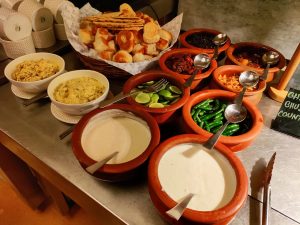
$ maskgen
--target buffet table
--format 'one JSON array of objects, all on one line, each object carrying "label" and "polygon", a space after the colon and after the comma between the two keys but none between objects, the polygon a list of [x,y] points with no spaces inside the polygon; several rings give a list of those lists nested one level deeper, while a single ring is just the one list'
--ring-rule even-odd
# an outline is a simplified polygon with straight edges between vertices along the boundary
[{"label": "buffet table", "polygon": [[[99,220],[99,224],[161,225],[166,224],[159,215],[152,203],[148,192],[146,174],[132,181],[121,183],[109,183],[98,180],[86,173],[81,167],[72,152],[70,136],[61,141],[57,136],[70,125],[62,123],[53,117],[50,110],[50,101],[46,99],[26,107],[21,104],[21,100],[12,94],[10,82],[0,86],[0,142],[6,149],[0,148],[0,151],[9,151],[26,163],[39,176],[46,180]],[[270,129],[271,120],[275,118],[280,106],[280,104],[264,96],[259,106],[264,118],[264,126],[261,133],[251,146],[245,150],[237,153],[246,168],[249,179],[249,197],[245,205],[231,224],[237,225],[260,224],[260,216],[262,193],[260,186],[263,174],[263,170],[272,154],[277,152],[272,179],[272,197],[271,224],[286,225],[300,224],[300,173],[299,169],[300,157],[299,150],[300,140]],[[68,52],[63,54],[66,64],[66,71],[84,68],[73,52]],[[111,90],[115,95],[120,91],[124,81],[111,80]],[[6,60],[0,66],[2,74]]]}]

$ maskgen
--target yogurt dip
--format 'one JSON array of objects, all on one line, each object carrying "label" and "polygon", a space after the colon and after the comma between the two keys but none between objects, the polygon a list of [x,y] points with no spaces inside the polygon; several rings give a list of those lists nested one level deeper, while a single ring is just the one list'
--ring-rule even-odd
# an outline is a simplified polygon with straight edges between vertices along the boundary
[{"label": "yogurt dip", "polygon": [[165,153],[161,159],[158,166],[158,177],[163,191],[167,193],[170,198],[177,202],[189,193],[194,193],[195,195],[188,204],[187,208],[199,211],[210,211],[218,209],[226,205],[233,198],[236,188],[236,175],[234,170],[230,163],[222,154],[217,151],[206,150],[201,144],[191,143],[186,143],[174,146]]},{"label": "yogurt dip", "polygon": [[81,144],[85,153],[91,158],[96,161],[99,161],[115,151],[119,152],[115,157],[108,162],[108,164],[118,164],[127,162],[141,155],[148,146],[151,139],[151,132],[149,126],[144,120],[131,113],[116,109],[110,109],[93,116],[86,126],[82,134],[81,140]]}]

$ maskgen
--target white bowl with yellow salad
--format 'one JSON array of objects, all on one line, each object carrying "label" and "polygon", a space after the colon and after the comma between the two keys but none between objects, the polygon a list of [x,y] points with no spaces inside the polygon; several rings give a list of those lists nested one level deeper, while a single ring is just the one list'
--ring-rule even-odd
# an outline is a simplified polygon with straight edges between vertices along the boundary
[{"label": "white bowl with yellow salad", "polygon": [[48,84],[56,77],[64,72],[65,68],[65,62],[63,58],[55,54],[42,52],[24,55],[17,58],[12,61],[5,67],[4,72],[5,76],[11,83],[22,91],[29,93],[38,93],[43,91],[47,89]]},{"label": "white bowl with yellow salad", "polygon": [[98,107],[99,103],[104,100],[105,100],[109,91],[109,82],[107,78],[102,74],[98,72],[90,70],[76,70],[74,71],[67,72],[57,77],[51,81],[47,89],[48,95],[54,105],[64,112],[71,115],[82,115],[87,113]]}]

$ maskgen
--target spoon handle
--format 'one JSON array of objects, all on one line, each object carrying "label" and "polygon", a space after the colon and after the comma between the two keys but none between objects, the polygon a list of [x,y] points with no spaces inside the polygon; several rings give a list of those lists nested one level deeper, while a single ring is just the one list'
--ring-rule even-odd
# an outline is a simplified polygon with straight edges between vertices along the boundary
[{"label": "spoon handle", "polygon": [[166,211],[166,214],[173,218],[177,220],[179,220],[187,206],[194,195],[193,193],[189,193],[178,202],[177,205],[170,209],[171,210]]},{"label": "spoon handle", "polygon": [[199,70],[200,69],[196,68],[192,75],[188,78],[184,84],[184,86],[185,88],[190,87],[196,75],[198,74]]},{"label": "spoon handle", "polygon": [[216,133],[210,138],[209,139],[206,143],[203,144],[204,147],[210,150],[213,149],[214,146],[220,137],[223,132],[229,124],[231,122],[227,121],[226,122],[220,129],[219,129],[217,133]]},{"label": "spoon handle", "polygon": [[242,90],[239,94],[236,98],[235,97],[234,103],[237,104],[238,108],[240,109],[242,105],[243,98],[247,88],[245,87],[244,86]]},{"label": "spoon handle", "polygon": [[96,171],[104,165],[110,160],[117,154],[119,153],[117,152],[113,152],[113,153],[109,155],[103,159],[91,165],[86,168],[86,171],[91,174],[95,173]]},{"label": "spoon handle", "polygon": [[263,75],[261,76],[261,80],[266,80],[267,78],[268,73],[270,66],[269,62],[263,72]]},{"label": "spoon handle", "polygon": [[218,57],[218,51],[219,47],[220,46],[216,45],[214,47],[214,53],[212,59],[217,59]]}]

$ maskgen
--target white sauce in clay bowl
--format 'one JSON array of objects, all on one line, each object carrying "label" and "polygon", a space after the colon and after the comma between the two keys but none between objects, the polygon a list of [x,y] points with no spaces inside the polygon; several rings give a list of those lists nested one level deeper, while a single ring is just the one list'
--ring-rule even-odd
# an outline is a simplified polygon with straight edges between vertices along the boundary
[{"label": "white sauce in clay bowl", "polygon": [[215,150],[205,150],[201,144],[191,143],[185,143],[174,146],[163,155],[158,166],[158,177],[163,191],[167,193],[170,198],[177,202],[189,193],[194,193],[194,196],[188,205],[187,208],[199,211],[209,211],[216,210],[228,204],[233,197],[235,193],[237,181],[235,172],[229,161],[220,153]]},{"label": "white sauce in clay bowl", "polygon": [[108,164],[118,164],[127,162],[134,159],[143,153],[147,148],[151,139],[151,132],[147,122],[131,113],[116,109],[110,109],[112,110],[107,110],[100,113],[91,118],[91,119],[84,129],[81,139],[81,144],[85,154],[95,161],[99,161],[115,151],[119,152],[115,157],[108,162]]}]

